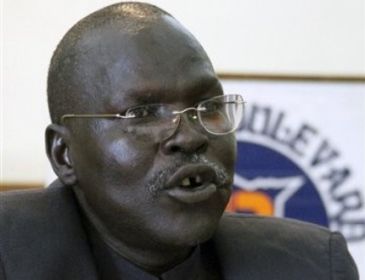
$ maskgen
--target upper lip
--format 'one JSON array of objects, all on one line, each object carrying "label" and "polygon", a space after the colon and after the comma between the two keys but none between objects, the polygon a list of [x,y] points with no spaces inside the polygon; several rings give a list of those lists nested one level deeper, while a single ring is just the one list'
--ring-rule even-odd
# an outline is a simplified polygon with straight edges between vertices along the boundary
[{"label": "upper lip", "polygon": [[179,168],[172,176],[168,181],[166,185],[167,189],[180,186],[180,184],[184,178],[194,177],[199,175],[204,183],[210,182],[215,183],[217,183],[217,176],[215,170],[211,167],[204,164],[188,164]]}]

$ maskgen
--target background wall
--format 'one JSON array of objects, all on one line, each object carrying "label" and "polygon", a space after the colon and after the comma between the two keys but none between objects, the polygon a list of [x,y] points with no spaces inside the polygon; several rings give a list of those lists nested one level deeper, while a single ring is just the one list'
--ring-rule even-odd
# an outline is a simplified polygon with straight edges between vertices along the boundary
[{"label": "background wall", "polygon": [[[186,25],[205,47],[218,72],[283,73],[288,74],[365,75],[365,5],[363,0],[308,0],[304,1],[282,0],[272,1],[248,0],[204,1],[188,0],[184,1],[156,0],[151,2],[165,9]],[[44,151],[44,130],[49,121],[46,104],[46,83],[47,69],[51,55],[61,37],[76,21],[94,10],[115,2],[108,0],[49,1],[45,0],[3,0],[3,45],[2,82],[1,161],[1,179],[6,182],[43,182],[48,165]]]}]

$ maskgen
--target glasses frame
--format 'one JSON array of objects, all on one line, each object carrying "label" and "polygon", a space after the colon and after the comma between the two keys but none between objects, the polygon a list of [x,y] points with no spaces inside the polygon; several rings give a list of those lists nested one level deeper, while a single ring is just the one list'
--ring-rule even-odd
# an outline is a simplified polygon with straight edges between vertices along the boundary
[{"label": "glasses frame", "polygon": [[[191,111],[195,111],[197,113],[191,117],[194,119],[198,119],[201,126],[209,133],[215,135],[226,135],[231,133],[235,131],[238,127],[241,121],[237,122],[236,126],[229,131],[220,133],[221,132],[213,132],[205,126],[201,118],[201,114],[197,112],[202,112],[206,109],[200,107],[205,103],[205,102],[220,98],[227,96],[234,96],[240,100],[232,101],[228,101],[224,103],[244,104],[246,103],[243,99],[241,95],[237,94],[230,94],[228,95],[222,95],[218,96],[199,102],[196,106],[192,107],[188,107],[181,110],[176,110],[172,111],[172,114],[178,117],[176,127],[171,135],[173,135],[178,127],[181,121],[181,115],[187,112]],[[138,118],[133,115],[128,115],[128,110],[139,107],[145,105],[136,105],[138,106],[133,106],[127,109],[124,114],[119,113],[113,114],[66,114],[61,117],[61,124],[64,124],[65,119],[72,118],[108,118],[127,119]]]}]

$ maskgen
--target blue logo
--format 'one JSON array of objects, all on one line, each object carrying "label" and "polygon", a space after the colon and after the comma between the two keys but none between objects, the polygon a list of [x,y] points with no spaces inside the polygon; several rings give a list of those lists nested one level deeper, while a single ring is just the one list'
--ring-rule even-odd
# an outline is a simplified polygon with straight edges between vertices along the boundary
[{"label": "blue logo", "polygon": [[323,202],[314,184],[305,172],[292,161],[276,151],[263,145],[240,141],[238,144],[238,157],[237,161],[234,188],[231,201],[229,206],[229,210],[237,212],[245,212],[294,218],[326,226],[328,226],[328,222],[326,210]]},{"label": "blue logo", "polygon": [[338,149],[331,139],[322,134],[320,130],[312,124],[293,117],[289,119],[285,111],[279,111],[272,107],[259,104],[253,104],[247,107],[245,120],[241,125],[237,133],[237,160],[232,197],[227,207],[227,211],[250,213],[262,215],[293,218],[318,224],[343,233],[348,242],[365,240],[365,221],[362,214],[365,206],[362,193],[357,185],[353,185],[353,169],[342,157],[343,151]]}]

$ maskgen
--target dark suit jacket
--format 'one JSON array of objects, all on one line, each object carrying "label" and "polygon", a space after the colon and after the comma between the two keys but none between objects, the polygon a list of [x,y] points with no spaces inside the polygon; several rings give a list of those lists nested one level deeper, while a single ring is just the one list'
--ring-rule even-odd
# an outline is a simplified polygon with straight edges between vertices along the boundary
[{"label": "dark suit jacket", "polygon": [[[79,210],[72,191],[56,181],[52,186],[44,190],[8,192],[0,194],[0,280],[92,280],[97,279],[97,273],[93,257],[87,237],[83,228]],[[293,220],[252,216],[232,215],[227,214],[222,218],[221,223],[214,238],[206,243],[202,248],[209,248],[218,258],[224,279],[242,279],[246,280],[271,279],[312,280],[316,279],[347,280],[358,279],[356,268],[352,259],[347,250],[346,244],[342,236],[337,233],[331,233],[324,228]]]}]

